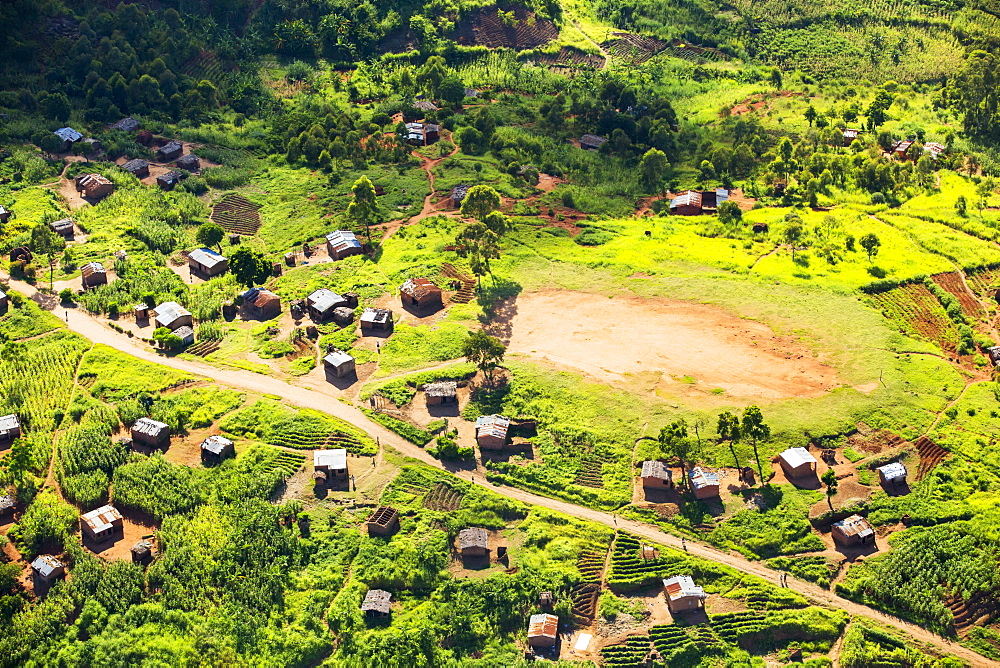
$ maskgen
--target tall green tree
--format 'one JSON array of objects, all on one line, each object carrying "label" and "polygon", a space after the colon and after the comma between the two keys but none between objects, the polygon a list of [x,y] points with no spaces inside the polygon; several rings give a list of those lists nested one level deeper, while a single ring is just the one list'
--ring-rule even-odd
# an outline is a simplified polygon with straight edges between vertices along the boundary
[{"label": "tall green tree", "polygon": [[640,178],[644,187],[650,192],[660,192],[668,174],[670,165],[666,155],[663,151],[655,148],[650,148],[641,158],[639,165]]},{"label": "tall green tree", "polygon": [[720,440],[728,442],[736,467],[741,469],[741,465],[735,449],[735,443],[741,439],[741,429],[739,417],[726,410],[718,416],[717,430]]},{"label": "tall green tree", "polygon": [[435,55],[429,57],[422,68],[418,72],[417,77],[417,81],[431,97],[437,98],[439,87],[448,74],[448,70],[445,59],[441,56]]},{"label": "tall green tree", "polygon": [[944,95],[949,104],[962,116],[964,129],[968,134],[980,136],[995,133],[998,122],[997,115],[1000,104],[1000,60],[992,53],[982,50],[976,50],[969,53],[962,65],[949,79]]},{"label": "tall green tree", "polygon": [[248,288],[261,284],[271,275],[271,265],[262,253],[257,252],[245,247],[241,247],[232,254],[229,259],[229,265],[230,271],[238,283]]},{"label": "tall green tree", "polygon": [[488,273],[492,276],[490,260],[500,258],[500,237],[484,223],[478,221],[465,226],[456,236],[455,244],[456,250],[460,257],[468,257],[471,271],[478,277],[482,277]]},{"label": "tall green tree", "polygon": [[881,244],[881,243],[877,235],[873,233],[867,233],[860,238],[859,242],[860,244],[867,254],[870,263],[876,255],[877,257]]},{"label": "tall green tree", "polygon": [[481,331],[470,333],[467,339],[463,342],[462,353],[469,363],[474,364],[487,378],[489,385],[493,384],[495,371],[503,361],[506,348],[500,339],[489,335]]},{"label": "tall green tree", "polygon": [[826,497],[831,511],[833,510],[832,502],[832,498],[836,495],[838,487],[838,480],[835,471],[831,468],[825,471],[821,477],[821,481],[825,486]]},{"label": "tall green tree", "polygon": [[221,242],[225,235],[225,229],[221,226],[212,222],[207,222],[198,227],[196,234],[196,242],[206,247],[216,246],[221,253]]},{"label": "tall green tree", "polygon": [[364,226],[369,246],[371,245],[370,225],[376,220],[377,212],[377,199],[375,187],[367,175],[361,175],[352,186],[352,192],[355,200],[348,205],[347,215],[359,224]]},{"label": "tall green tree", "polygon": [[687,463],[697,456],[697,443],[689,437],[688,428],[686,420],[680,419],[667,425],[661,429],[657,438],[658,446],[662,457],[668,459],[675,457],[679,461],[682,472],[682,485],[687,486]]},{"label": "tall green tree", "polygon": [[50,290],[53,289],[53,278],[54,266],[57,255],[65,249],[66,245],[65,239],[51,229],[48,221],[44,220],[31,230],[30,248],[37,255],[42,255],[46,256],[50,271]]},{"label": "tall green tree", "polygon": [[462,216],[471,217],[483,222],[487,215],[499,209],[502,201],[499,193],[489,185],[480,184],[471,187],[463,198],[460,211]]},{"label": "tall green tree", "polygon": [[741,423],[741,432],[744,437],[750,440],[761,481],[765,480],[764,479],[761,462],[759,456],[758,445],[769,440],[771,436],[771,431],[769,426],[765,422],[761,411],[759,407],[755,405],[751,405],[744,410]]}]

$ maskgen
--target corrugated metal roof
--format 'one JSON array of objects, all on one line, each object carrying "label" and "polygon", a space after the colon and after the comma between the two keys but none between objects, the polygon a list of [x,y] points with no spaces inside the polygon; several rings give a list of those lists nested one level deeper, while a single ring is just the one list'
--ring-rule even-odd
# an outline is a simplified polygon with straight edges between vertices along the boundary
[{"label": "corrugated metal roof", "polygon": [[161,321],[167,328],[172,323],[181,318],[191,316],[191,313],[181,306],[176,302],[166,302],[159,305],[153,309],[156,319]]},{"label": "corrugated metal roof", "polygon": [[81,274],[85,278],[95,274],[105,274],[106,270],[102,263],[95,262],[91,262],[81,266]]},{"label": "corrugated metal roof", "polygon": [[682,575],[678,575],[663,580],[663,585],[667,595],[671,600],[676,600],[681,598],[690,597],[707,598],[707,595],[702,587],[695,584],[691,576]]},{"label": "corrugated metal roof", "polygon": [[57,232],[65,230],[72,229],[73,225],[72,219],[68,218],[64,218],[50,223],[50,228]]},{"label": "corrugated metal roof", "polygon": [[355,359],[351,355],[339,350],[334,350],[323,358],[323,362],[332,366],[338,367],[346,363],[354,363]]},{"label": "corrugated metal roof", "polygon": [[558,634],[558,616],[545,613],[533,614],[529,619],[528,634],[528,638],[545,637],[555,639]]},{"label": "corrugated metal roof", "polygon": [[400,292],[411,296],[415,299],[420,299],[429,294],[442,292],[440,288],[427,278],[408,278],[400,288]]},{"label": "corrugated metal roof", "polygon": [[156,437],[169,430],[169,426],[166,424],[147,417],[142,417],[133,424],[132,430],[145,435]]},{"label": "corrugated metal roof", "polygon": [[888,480],[898,479],[902,478],[905,479],[907,475],[907,469],[901,462],[894,462],[877,468],[877,470],[880,471],[884,478]]},{"label": "corrugated metal roof", "polygon": [[201,449],[208,452],[218,455],[222,453],[225,450],[233,446],[233,441],[220,435],[212,435],[205,439],[201,444]]},{"label": "corrugated metal roof", "polygon": [[213,268],[221,263],[226,262],[226,258],[220,254],[208,248],[200,248],[188,253],[189,260],[193,260],[198,263],[208,268]]},{"label": "corrugated metal roof", "polygon": [[112,528],[114,522],[121,522],[122,516],[118,510],[110,505],[105,505],[96,509],[83,514],[81,518],[90,528],[95,533],[103,532]]},{"label": "corrugated metal roof", "polygon": [[391,310],[368,307],[364,311],[361,316],[360,321],[364,323],[369,323],[378,324],[385,323],[391,320],[392,314]]},{"label": "corrugated metal roof", "polygon": [[368,591],[362,604],[361,609],[363,612],[372,611],[388,614],[391,609],[390,603],[391,599],[391,594],[383,590],[374,589]]},{"label": "corrugated metal roof", "polygon": [[586,146],[598,148],[608,141],[607,138],[592,134],[585,134],[579,139],[581,146]]},{"label": "corrugated metal roof", "polygon": [[354,233],[346,230],[338,230],[326,235],[327,242],[335,249],[339,250],[349,248],[361,248],[361,244]]},{"label": "corrugated metal roof", "polygon": [[80,140],[83,136],[81,133],[70,127],[63,127],[53,132],[55,134],[65,141],[75,142]]},{"label": "corrugated metal roof", "polygon": [[488,548],[488,533],[484,528],[472,527],[461,530],[458,535],[459,548],[464,549],[470,547],[480,547],[486,549]]},{"label": "corrugated metal roof", "polygon": [[0,417],[0,432],[9,431],[20,428],[19,417],[15,414],[11,414]]},{"label": "corrugated metal roof", "polygon": [[779,456],[787,464],[792,468],[797,468],[805,464],[816,464],[817,460],[803,447],[794,447],[784,450]]},{"label": "corrugated metal roof", "polygon": [[856,536],[863,538],[873,535],[874,531],[870,523],[864,518],[859,515],[853,515],[831,525],[838,529],[844,536]]},{"label": "corrugated metal roof", "polygon": [[314,451],[314,468],[325,467],[337,470],[345,470],[347,467],[347,453],[346,449],[332,449],[328,450],[318,450]]},{"label": "corrugated metal roof", "polygon": [[308,306],[322,313],[336,307],[348,304],[345,298],[329,289],[318,289],[307,297]]},{"label": "corrugated metal roof", "polygon": [[65,568],[62,562],[54,556],[50,555],[39,555],[32,562],[30,567],[43,577],[48,578],[58,571]]},{"label": "corrugated metal roof", "polygon": [[91,173],[78,178],[78,182],[81,187],[88,188],[94,186],[110,185],[113,183],[101,174]]},{"label": "corrugated metal roof", "polygon": [[694,467],[689,474],[689,480],[694,489],[700,489],[706,487],[719,485],[719,476],[717,472],[705,470],[700,467]]},{"label": "corrugated metal roof", "polygon": [[129,132],[133,132],[139,129],[140,125],[139,121],[131,117],[127,117],[118,121],[111,126],[111,129]]},{"label": "corrugated metal roof", "polygon": [[670,203],[670,208],[674,208],[682,206],[687,206],[702,207],[702,193],[697,191],[689,190],[677,195]]},{"label": "corrugated metal roof", "polygon": [[672,473],[663,462],[656,460],[647,460],[642,463],[640,477],[646,478],[650,477],[668,480],[672,480]]},{"label": "corrugated metal roof", "polygon": [[481,416],[476,419],[476,432],[477,438],[483,435],[491,435],[500,438],[506,438],[507,433],[510,425],[510,419],[500,415],[491,415],[487,416]]},{"label": "corrugated metal roof", "polygon": [[148,168],[149,164],[145,159],[133,159],[121,165],[122,169],[134,174],[134,173],[142,170]]}]

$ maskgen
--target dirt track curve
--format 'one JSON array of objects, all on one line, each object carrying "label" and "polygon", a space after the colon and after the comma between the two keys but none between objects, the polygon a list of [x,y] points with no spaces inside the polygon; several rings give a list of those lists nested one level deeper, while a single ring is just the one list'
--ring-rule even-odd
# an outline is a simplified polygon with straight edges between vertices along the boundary
[{"label": "dirt track curve", "polygon": [[[217,382],[256,393],[274,394],[295,405],[325,412],[345,420],[363,429],[380,442],[428,465],[452,470],[420,448],[374,422],[358,409],[322,392],[290,384],[271,377],[235,369],[221,369],[205,364],[163,356],[139,346],[131,339],[112,330],[103,323],[78,309],[70,309],[62,315],[59,308],[55,313],[63,316],[69,328],[96,343],[103,344],[140,359],[213,379]],[[855,603],[810,583],[788,576],[788,587],[819,604],[844,610],[850,614],[869,618],[903,631],[921,642],[958,657],[973,666],[1000,666],[975,652],[915,625],[860,604]],[[681,539],[649,525],[620,518],[612,514],[537,495],[514,488],[493,485],[472,471],[451,471],[458,477],[509,498],[628,531],[661,544],[684,550]],[[686,541],[686,549],[693,555],[730,566],[778,585],[779,573],[757,562],[692,541]],[[33,295],[35,288],[17,281],[9,281],[11,288]]]}]

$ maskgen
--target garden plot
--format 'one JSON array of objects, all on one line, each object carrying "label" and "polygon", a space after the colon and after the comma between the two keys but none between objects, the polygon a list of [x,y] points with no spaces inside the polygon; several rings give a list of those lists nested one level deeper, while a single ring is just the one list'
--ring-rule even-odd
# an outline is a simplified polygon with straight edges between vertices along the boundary
[{"label": "garden plot", "polygon": [[600,380],[622,382],[633,374],[658,372],[661,385],[674,390],[684,386],[740,398],[764,400],[822,396],[839,385],[836,371],[791,337],[776,335],[767,325],[742,319],[714,306],[677,301],[628,297],[608,298],[585,293],[566,291],[544,291],[522,295],[517,301],[508,351],[579,370]]}]

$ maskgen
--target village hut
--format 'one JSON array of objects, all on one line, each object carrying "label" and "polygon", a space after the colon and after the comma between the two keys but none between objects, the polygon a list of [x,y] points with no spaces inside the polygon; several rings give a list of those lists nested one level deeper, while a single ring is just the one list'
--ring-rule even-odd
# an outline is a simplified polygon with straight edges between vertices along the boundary
[{"label": "village hut", "polygon": [[123,528],[123,519],[121,513],[111,505],[105,505],[81,515],[81,531],[84,538],[88,538],[96,542],[101,542],[110,538],[116,531]]},{"label": "village hut", "polygon": [[147,417],[141,417],[133,425],[131,429],[131,437],[134,442],[157,448],[169,445],[170,439],[170,427],[166,424]]},{"label": "village hut", "polygon": [[393,327],[392,311],[388,309],[383,309],[368,307],[363,312],[360,318],[360,324],[363,335],[366,330],[377,331],[391,331]]},{"label": "village hut", "polygon": [[146,565],[152,561],[154,543],[148,539],[142,539],[134,544],[130,550],[132,562],[141,565]]},{"label": "village hut", "polygon": [[702,587],[695,584],[691,576],[683,575],[677,575],[663,580],[663,584],[668,606],[671,613],[681,613],[701,608],[705,600],[708,596]]},{"label": "village hut", "polygon": [[329,374],[338,378],[348,377],[356,373],[356,362],[354,357],[340,350],[333,350],[323,358],[324,368]]},{"label": "village hut", "polygon": [[527,638],[528,645],[532,647],[545,648],[554,647],[558,636],[558,616],[548,613],[533,614],[529,619]]},{"label": "village hut", "polygon": [[344,306],[333,308],[332,314],[332,318],[335,324],[341,327],[344,327],[350,324],[354,321],[354,311],[351,307]]},{"label": "village hut", "polygon": [[228,270],[228,261],[223,255],[209,248],[199,248],[189,253],[188,258],[188,262],[190,270],[204,276],[210,277],[222,274]]},{"label": "village hut", "polygon": [[579,141],[581,148],[588,150],[599,150],[608,140],[607,138],[592,134],[584,134]]},{"label": "village hut", "polygon": [[50,228],[55,232],[64,238],[71,239],[75,236],[73,220],[69,218],[63,218],[49,223]]},{"label": "village hut", "polygon": [[0,290],[0,315],[4,314],[8,310],[9,304],[9,299],[6,293]]},{"label": "village hut", "polygon": [[427,384],[423,387],[427,406],[446,404],[457,404],[457,382],[453,381],[443,381],[439,382]]},{"label": "village hut", "polygon": [[77,177],[76,182],[76,190],[82,194],[85,199],[96,200],[101,199],[113,193],[114,189],[114,184],[107,178],[100,174],[92,173]]},{"label": "village hut", "polygon": [[322,323],[332,318],[335,309],[341,307],[345,307],[349,304],[345,298],[329,289],[322,288],[315,291],[306,298],[306,309],[311,319],[315,322]]},{"label": "village hut", "polygon": [[543,608],[551,608],[555,603],[555,598],[553,592],[549,591],[540,592],[539,597],[538,605]]},{"label": "village hut", "polygon": [[465,184],[461,184],[454,187],[451,192],[449,197],[451,206],[458,209],[461,205],[471,186]]},{"label": "village hut", "polygon": [[475,427],[477,442],[481,449],[501,449],[505,447],[507,440],[510,423],[510,418],[499,415],[478,416]]},{"label": "village hut", "polygon": [[254,318],[261,320],[269,320],[278,316],[281,311],[281,305],[279,296],[272,292],[261,287],[253,287],[242,294],[243,309],[247,317]]},{"label": "village hut", "polygon": [[670,201],[669,209],[671,214],[680,215],[700,215],[703,211],[702,193],[698,191],[688,190],[680,193]]},{"label": "village hut", "polygon": [[156,160],[159,162],[169,162],[175,160],[181,156],[183,152],[183,147],[180,142],[172,140],[157,150],[156,155]]},{"label": "village hut", "polygon": [[947,147],[942,144],[935,142],[927,142],[924,146],[924,153],[930,156],[932,160],[937,160],[939,157],[947,152]]},{"label": "village hut", "polygon": [[141,179],[149,176],[149,162],[143,159],[132,159],[121,165],[121,169],[132,174]]},{"label": "village hut", "polygon": [[874,544],[875,540],[874,530],[869,522],[859,515],[852,515],[832,525],[831,534],[835,542],[844,546],[852,546]]},{"label": "village hut", "polygon": [[704,469],[700,467],[694,467],[690,472],[688,478],[695,498],[700,499],[706,499],[718,497],[720,493],[720,480],[717,472]]},{"label": "village hut", "polygon": [[656,460],[648,460],[643,462],[641,466],[640,477],[644,488],[648,488],[659,489],[672,487],[672,473],[668,467],[662,461]]},{"label": "village hut", "polygon": [[877,468],[881,484],[884,486],[890,486],[906,484],[907,480],[907,470],[905,465],[900,462],[893,462]]},{"label": "village hut", "polygon": [[861,130],[857,129],[845,128],[842,131],[843,147],[849,147],[860,136]]},{"label": "village hut", "polygon": [[21,437],[22,433],[19,417],[15,414],[11,414],[0,417],[0,442],[4,443],[9,442]]},{"label": "village hut", "polygon": [[202,460],[219,461],[234,454],[235,450],[233,441],[220,435],[212,435],[203,440],[200,446]]},{"label": "village hut", "polygon": [[411,122],[406,124],[406,140],[410,145],[419,146],[423,146],[425,143],[424,127],[422,123]]},{"label": "village hut", "polygon": [[347,453],[346,449],[331,449],[327,450],[318,450],[314,451],[314,479],[319,483],[329,483],[339,479],[346,479],[348,474],[347,459]]},{"label": "village hut", "polygon": [[156,184],[163,190],[168,191],[174,189],[181,181],[184,175],[180,171],[172,170],[156,177]]},{"label": "village hut", "polygon": [[438,108],[432,101],[428,100],[416,100],[413,106],[419,110],[425,112],[425,113],[438,110]]},{"label": "village hut", "polygon": [[906,160],[909,158],[908,153],[909,150],[914,143],[912,140],[900,140],[895,142],[890,150],[891,155],[901,160]]},{"label": "village hut", "polygon": [[802,478],[816,473],[817,460],[809,452],[806,448],[800,447],[795,447],[784,450],[779,456],[780,465],[788,478]]},{"label": "village hut", "polygon": [[458,535],[458,545],[460,553],[462,557],[486,557],[489,551],[488,534],[485,528],[472,527],[461,530]]},{"label": "village hut", "polygon": [[0,516],[10,515],[16,507],[16,501],[15,497],[9,494],[0,495]]},{"label": "village hut", "polygon": [[370,589],[366,594],[363,602],[361,606],[361,610],[368,618],[383,618],[388,617],[391,613],[391,594],[387,591],[376,589]]},{"label": "village hut", "polygon": [[417,311],[428,311],[443,308],[442,292],[440,288],[427,278],[408,278],[400,288],[400,297],[404,306]]},{"label": "village hut", "polygon": [[81,133],[70,127],[63,127],[54,131],[54,134],[62,140],[61,147],[61,151],[69,151],[73,144],[81,140],[83,136]]},{"label": "village hut", "polygon": [[190,172],[192,172],[200,170],[200,160],[196,155],[192,154],[184,155],[176,159],[174,163],[177,168]]},{"label": "village hut", "polygon": [[102,285],[108,284],[107,272],[103,264],[96,262],[91,262],[81,266],[82,286],[85,290]]},{"label": "village hut", "polygon": [[31,563],[32,574],[38,580],[45,583],[50,583],[65,573],[65,565],[56,557],[52,555],[38,555]]},{"label": "village hut", "polygon": [[134,306],[134,315],[137,322],[140,321],[148,320],[149,314],[150,309],[148,305],[142,303]]},{"label": "village hut", "polygon": [[398,511],[394,508],[387,506],[379,506],[366,521],[366,526],[369,536],[384,536],[394,534],[399,528],[399,524]]},{"label": "village hut", "polygon": [[0,223],[8,223],[12,215],[12,211],[0,204]]},{"label": "village hut", "polygon": [[132,133],[138,131],[141,125],[139,121],[131,117],[125,117],[110,126],[110,130],[115,130]]},{"label": "village hut", "polygon": [[362,245],[353,232],[342,230],[338,230],[326,235],[326,244],[329,256],[335,260],[340,260],[348,256],[360,254],[362,251]]},{"label": "village hut", "polygon": [[436,124],[425,124],[423,130],[425,144],[429,145],[439,140],[440,134],[440,126]]},{"label": "village hut", "polygon": [[153,309],[156,328],[164,327],[172,331],[184,326],[193,326],[193,320],[192,314],[176,302],[163,302]]}]

